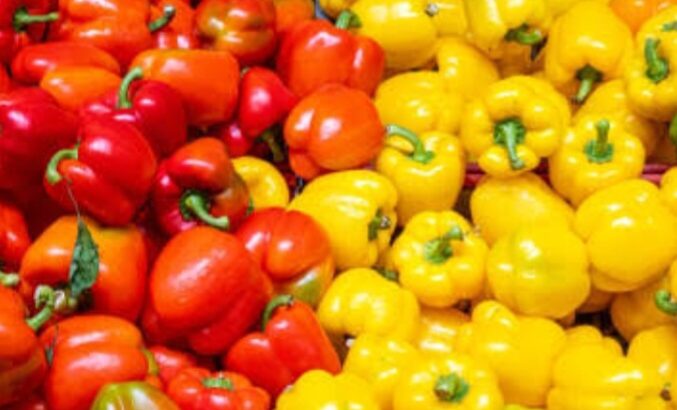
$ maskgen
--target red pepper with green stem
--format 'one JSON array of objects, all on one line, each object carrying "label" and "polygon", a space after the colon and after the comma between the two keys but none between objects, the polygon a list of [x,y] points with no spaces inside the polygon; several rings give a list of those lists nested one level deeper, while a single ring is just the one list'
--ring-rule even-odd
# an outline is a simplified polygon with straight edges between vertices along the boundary
[{"label": "red pepper with green stem", "polygon": [[155,48],[162,49],[195,49],[200,48],[200,41],[197,35],[194,22],[195,12],[187,0],[154,0],[151,10],[151,19],[156,22],[163,16],[167,16],[167,7],[172,7],[174,10],[174,15],[170,22],[162,27],[151,31],[153,38]]},{"label": "red pepper with green stem", "polygon": [[20,49],[33,41],[39,41],[43,34],[45,29],[45,23],[55,22],[59,17],[59,12],[49,12],[49,8],[50,2],[43,0],[4,0],[0,6],[0,63],[8,64]]}]

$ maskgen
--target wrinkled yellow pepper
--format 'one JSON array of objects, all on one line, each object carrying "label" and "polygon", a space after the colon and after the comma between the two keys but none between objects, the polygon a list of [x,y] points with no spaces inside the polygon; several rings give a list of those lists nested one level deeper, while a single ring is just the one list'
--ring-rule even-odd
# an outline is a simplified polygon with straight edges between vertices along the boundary
[{"label": "wrinkled yellow pepper", "polygon": [[429,356],[443,356],[453,351],[455,343],[460,327],[464,324],[468,323],[470,319],[468,315],[456,309],[442,309],[428,308],[422,307],[420,314],[420,320],[417,332],[413,342],[414,346],[422,353]]},{"label": "wrinkled yellow pepper", "polygon": [[341,373],[335,376],[322,370],[312,370],[302,375],[290,388],[281,394],[277,401],[276,410],[318,410],[335,409],[358,410],[381,410],[368,383],[360,377],[350,373]]},{"label": "wrinkled yellow pepper", "polygon": [[387,178],[375,172],[366,170],[355,170],[332,173],[318,177],[306,186],[303,192],[292,200],[289,208],[303,212],[313,217],[328,233],[335,262],[338,269],[347,269],[355,267],[370,267],[376,262],[380,254],[388,248],[391,236],[397,223],[397,217],[394,209],[397,202],[397,190]]},{"label": "wrinkled yellow pepper", "polygon": [[232,159],[233,165],[236,171],[243,179],[248,189],[252,202],[253,209],[261,209],[269,207],[285,207],[289,204],[290,195],[288,187],[284,178],[277,169],[273,165],[266,161],[255,157],[245,156]]},{"label": "wrinkled yellow pepper", "polygon": [[465,108],[461,131],[461,139],[465,147],[472,157],[476,158],[479,166],[488,174],[497,177],[510,177],[534,169],[540,162],[541,158],[549,156],[557,149],[570,121],[570,110],[567,101],[546,81],[532,77],[522,76],[514,76],[491,84],[482,96],[469,102]]},{"label": "wrinkled yellow pepper", "polygon": [[633,338],[628,348],[628,358],[643,366],[646,370],[651,371],[660,379],[664,386],[672,382],[677,370],[677,325],[671,324],[651,328],[640,332]]},{"label": "wrinkled yellow pepper", "polygon": [[462,300],[474,299],[482,292],[485,279],[485,264],[488,248],[483,239],[473,231],[470,225],[463,216],[453,211],[423,212],[413,217],[395,241],[389,254],[391,266],[397,273],[402,287],[413,292],[421,304],[433,307],[450,307]]},{"label": "wrinkled yellow pepper", "polygon": [[499,80],[500,76],[494,63],[484,54],[461,38],[450,37],[439,40],[436,58],[438,70],[444,79],[448,89],[461,93],[467,100],[485,92],[489,85]]}]

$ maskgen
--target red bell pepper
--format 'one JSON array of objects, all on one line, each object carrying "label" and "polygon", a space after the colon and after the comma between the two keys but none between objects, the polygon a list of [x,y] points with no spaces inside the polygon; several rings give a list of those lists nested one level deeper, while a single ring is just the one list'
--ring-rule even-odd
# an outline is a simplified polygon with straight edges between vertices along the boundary
[{"label": "red bell pepper", "polygon": [[144,202],[152,186],[157,166],[155,156],[151,147],[143,135],[133,126],[106,118],[85,120],[79,132],[79,142],[76,147],[61,150],[55,153],[47,166],[45,174],[45,187],[49,195],[65,209],[73,210],[73,202],[68,193],[68,186],[72,191],[73,195],[82,210],[91,215],[104,224],[115,225],[124,225],[130,222],[139,208]]},{"label": "red bell pepper", "polygon": [[39,40],[43,35],[45,28],[45,23],[56,21],[59,17],[59,13],[55,12],[48,13],[50,2],[45,0],[3,0],[0,6],[0,64],[6,64],[10,62],[16,53],[23,47],[33,41]]},{"label": "red bell pepper", "polygon": [[305,372],[315,369],[321,369],[336,374],[341,370],[340,360],[328,337],[319,323],[312,308],[300,301],[294,301],[290,295],[282,295],[273,299],[267,306],[264,312],[262,323],[263,332],[251,333],[237,342],[228,353],[224,361],[226,367],[247,376],[254,384],[262,387],[275,397]]},{"label": "red bell pepper", "polygon": [[159,323],[163,326],[187,337],[190,347],[199,354],[222,354],[255,323],[272,293],[272,287],[266,275],[262,273],[245,248],[234,236],[209,227],[196,227],[173,237],[158,257],[150,278],[150,303]]},{"label": "red bell pepper", "polygon": [[272,0],[202,0],[196,10],[195,23],[198,31],[208,47],[217,50],[229,51],[237,58],[241,65],[251,65],[263,63],[269,59],[275,51],[276,44],[275,27],[275,8]]},{"label": "red bell pepper", "polygon": [[312,20],[314,16],[314,2],[310,0],[274,0],[274,3],[276,11],[276,31],[278,34],[278,38],[281,39],[297,24],[306,21]]},{"label": "red bell pepper", "polygon": [[256,261],[272,280],[277,293],[288,293],[312,306],[316,306],[331,283],[334,273],[334,264],[328,237],[322,227],[309,216],[297,211],[286,211],[282,208],[268,208],[254,212],[249,216],[235,234],[245,246]]},{"label": "red bell pepper", "polygon": [[7,71],[4,66],[0,64],[0,93],[7,93],[11,89],[12,83]]},{"label": "red bell pepper", "polygon": [[297,175],[305,179],[311,179],[327,171],[337,171],[360,167],[367,164],[377,156],[383,146],[385,131],[373,102],[364,92],[341,85],[333,84],[323,87],[301,100],[291,112],[285,124],[284,137],[289,149],[289,156],[291,167]]},{"label": "red bell pepper", "polygon": [[24,189],[29,185],[39,185],[46,166],[53,152],[74,143],[77,133],[77,117],[72,114],[61,109],[50,95],[41,89],[18,89],[6,94],[0,95],[0,189]]},{"label": "red bell pepper", "polygon": [[292,91],[302,97],[311,93],[326,84],[337,83],[361,90],[370,95],[374,92],[383,75],[385,64],[385,53],[378,43],[368,37],[352,34],[348,31],[349,19],[342,18],[337,20],[335,27],[326,20],[315,20],[299,23],[284,37],[278,51],[276,64],[279,75]]},{"label": "red bell pepper", "polygon": [[198,362],[196,358],[188,353],[182,351],[171,349],[164,346],[159,345],[149,348],[149,350],[153,356],[158,367],[160,380],[165,384],[168,384],[178,373],[184,369],[197,366]]},{"label": "red bell pepper", "polygon": [[155,48],[164,49],[195,49],[200,47],[200,41],[195,30],[194,17],[195,13],[187,0],[154,0],[151,10],[151,20],[156,21],[162,17],[167,15],[167,8],[170,7],[174,9],[174,15],[170,22],[164,26],[153,31],[152,32]]},{"label": "red bell pepper", "polygon": [[248,138],[242,131],[240,126],[237,121],[230,121],[232,122],[222,124],[215,127],[212,133],[219,138],[226,146],[228,153],[231,158],[234,158],[246,155],[250,152],[255,144],[255,140]]},{"label": "red bell pepper", "polygon": [[27,397],[26,396],[22,397],[22,400],[13,404],[9,406],[6,410],[49,410],[45,400],[40,394],[34,393]]},{"label": "red bell pepper", "polygon": [[0,286],[0,347],[0,397],[0,406],[4,406],[17,401],[24,399],[42,383],[47,371],[47,361],[43,350],[35,333],[51,316],[54,306],[54,294],[52,290],[46,287],[41,287],[36,293],[36,305],[42,308],[35,316],[29,319],[25,318],[26,307],[18,293],[4,286]]},{"label": "red bell pepper", "polygon": [[68,67],[85,66],[101,68],[115,74],[120,74],[120,67],[116,60],[108,53],[89,44],[85,43],[63,41],[29,45],[17,53],[12,62],[12,76],[17,81],[25,84],[38,85],[46,73],[58,67]]},{"label": "red bell pepper", "polygon": [[44,386],[44,391],[50,410],[89,410],[99,390],[104,386],[110,383],[139,380],[143,380],[148,372],[149,364],[143,349],[143,341],[141,333],[132,323],[116,317],[100,315],[87,315],[68,318],[46,329],[39,338],[44,348],[51,351],[52,360]]},{"label": "red bell pepper", "polygon": [[235,171],[231,162],[225,145],[216,138],[207,137],[198,139],[182,147],[160,165],[152,192],[152,202],[159,227],[170,235],[204,224],[224,230],[236,225],[245,218],[249,204],[249,194],[244,182]]},{"label": "red bell pepper", "polygon": [[14,275],[7,274],[7,272],[17,272],[24,254],[31,243],[25,219],[19,209],[5,200],[0,198],[0,266],[3,272],[0,272],[0,287],[10,285],[17,283],[18,277]]},{"label": "red bell pepper", "polygon": [[187,141],[187,128],[186,117],[181,97],[176,91],[166,84],[156,81],[141,80],[143,76],[143,70],[137,67],[129,71],[123,80],[119,90],[112,90],[99,99],[91,102],[82,107],[80,116],[84,118],[99,117],[106,117],[135,126],[147,139],[158,158],[164,158],[172,153]]}]

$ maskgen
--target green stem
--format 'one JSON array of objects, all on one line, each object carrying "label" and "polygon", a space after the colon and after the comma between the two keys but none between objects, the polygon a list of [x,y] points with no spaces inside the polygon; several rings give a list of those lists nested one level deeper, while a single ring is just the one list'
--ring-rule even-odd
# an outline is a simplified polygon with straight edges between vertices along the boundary
[{"label": "green stem", "polygon": [[654,301],[657,308],[667,314],[673,316],[677,315],[677,302],[673,301],[671,293],[667,290],[660,290],[655,293]]},{"label": "green stem", "polygon": [[262,331],[265,331],[267,325],[276,309],[283,306],[287,306],[288,307],[293,305],[294,299],[292,295],[284,294],[275,297],[267,304],[263,312],[262,317]]},{"label": "green stem", "polygon": [[377,239],[379,230],[386,230],[390,228],[392,224],[390,220],[387,216],[383,215],[382,211],[379,209],[376,213],[374,217],[370,222],[368,226],[368,240],[371,241]]},{"label": "green stem", "polygon": [[522,123],[518,118],[508,118],[497,123],[494,128],[494,139],[495,143],[504,146],[507,152],[512,170],[518,170],[524,168],[525,165],[523,160],[517,155],[517,145],[524,142],[526,134],[526,129]]},{"label": "green stem", "polygon": [[272,130],[265,130],[259,138],[268,146],[272,154],[274,164],[275,163],[282,163],[285,159],[285,155],[284,151],[276,139],[275,134]]},{"label": "green stem", "polygon": [[196,218],[205,224],[221,230],[225,230],[229,229],[229,218],[226,216],[216,217],[210,214],[208,210],[210,205],[207,195],[197,191],[191,190],[187,190],[180,200],[179,206],[183,217],[186,219]]},{"label": "green stem", "polygon": [[136,67],[128,71],[128,72],[123,79],[118,90],[118,96],[117,109],[128,109],[132,107],[132,103],[129,94],[129,89],[132,83],[142,78],[143,76],[143,69],[140,67]]},{"label": "green stem", "polygon": [[160,30],[172,22],[176,14],[176,9],[173,5],[168,5],[163,8],[163,14],[157,20],[152,21],[148,24],[148,28],[151,33],[153,33]]},{"label": "green stem", "polygon": [[386,127],[386,133],[387,137],[399,136],[405,139],[412,145],[414,149],[410,156],[411,159],[422,164],[426,164],[433,159],[435,155],[432,151],[426,150],[421,140],[413,131],[401,126],[393,124],[388,124]]},{"label": "green stem", "polygon": [[667,78],[669,73],[669,65],[668,60],[660,56],[658,49],[660,43],[660,39],[651,38],[647,38],[645,42],[644,52],[647,68],[645,74],[651,81],[657,84]]},{"label": "green stem", "polygon": [[26,7],[20,7],[15,13],[13,19],[13,27],[16,32],[24,31],[27,26],[32,24],[41,23],[49,23],[58,20],[59,16],[59,12],[53,12],[45,14],[37,15],[31,15]]},{"label": "green stem", "polygon": [[580,82],[579,88],[573,100],[576,103],[580,104],[584,102],[592,91],[593,88],[596,83],[602,80],[602,74],[600,71],[589,65],[587,65],[576,72],[576,77]]},{"label": "green stem", "polygon": [[357,28],[361,27],[361,22],[358,16],[353,12],[349,10],[343,10],[336,19],[335,23],[335,27],[340,29],[344,29]]},{"label": "green stem", "polygon": [[469,391],[470,387],[466,380],[454,372],[450,374],[440,376],[436,382],[434,389],[435,394],[441,402],[459,403],[465,398]]},{"label": "green stem", "polygon": [[425,260],[433,264],[441,264],[445,262],[453,256],[453,249],[451,245],[451,240],[463,240],[464,235],[461,229],[458,225],[455,225],[446,233],[440,237],[430,240],[424,244],[423,252]]},{"label": "green stem", "polygon": [[524,45],[530,46],[534,46],[539,44],[543,42],[544,38],[543,34],[538,30],[532,30],[526,23],[516,28],[511,29],[506,33],[505,38],[508,41],[515,42]]},{"label": "green stem", "polygon": [[398,283],[399,281],[399,273],[395,270],[384,267],[375,267],[374,270],[376,270],[381,276],[390,281]]},{"label": "green stem", "polygon": [[78,159],[78,145],[72,148],[64,149],[58,151],[53,155],[48,164],[46,170],[45,177],[47,181],[51,186],[61,181],[63,177],[58,170],[58,166],[61,161],[67,159]]},{"label": "green stem", "polygon": [[669,126],[668,135],[672,143],[676,148],[677,146],[677,114],[675,114],[671,120]]},{"label": "green stem", "polygon": [[39,330],[51,317],[54,311],[55,299],[55,294],[53,289],[48,286],[41,285],[36,288],[34,297],[36,309],[37,308],[43,307],[36,315],[26,320],[27,325],[35,331]]},{"label": "green stem", "polygon": [[202,385],[207,388],[222,389],[232,391],[234,390],[234,386],[231,380],[227,378],[223,377],[217,377],[213,378],[206,378],[202,380]]},{"label": "green stem", "polygon": [[609,162],[613,159],[614,148],[612,144],[608,142],[608,136],[610,128],[610,124],[608,120],[602,119],[595,124],[597,132],[597,138],[587,142],[584,149],[587,157],[590,162],[599,164]]},{"label": "green stem", "polygon": [[14,287],[19,284],[20,280],[19,275],[16,273],[8,273],[0,272],[0,286],[9,287]]}]

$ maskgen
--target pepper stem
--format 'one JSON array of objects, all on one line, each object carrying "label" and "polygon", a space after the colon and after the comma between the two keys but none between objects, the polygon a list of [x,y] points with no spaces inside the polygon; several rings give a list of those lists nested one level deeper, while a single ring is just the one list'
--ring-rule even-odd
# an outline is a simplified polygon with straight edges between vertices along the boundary
[{"label": "pepper stem", "polygon": [[669,73],[669,64],[666,58],[661,57],[658,51],[658,47],[660,43],[660,39],[651,38],[647,38],[645,42],[644,52],[647,68],[645,74],[651,81],[657,84],[666,79]]},{"label": "pepper stem", "polygon": [[453,256],[453,249],[451,245],[451,240],[463,240],[464,235],[461,229],[458,225],[454,225],[450,230],[440,237],[427,241],[424,245],[423,251],[425,260],[433,264],[441,264],[445,262]]},{"label": "pepper stem", "polygon": [[452,374],[442,375],[437,380],[434,389],[435,394],[440,401],[454,403],[460,403],[468,393],[470,389],[468,382],[456,373],[450,373]]},{"label": "pepper stem", "polygon": [[361,28],[361,22],[359,18],[355,13],[350,10],[343,10],[338,16],[335,22],[335,27],[340,29]]},{"label": "pepper stem", "polygon": [[506,41],[515,42],[524,45],[530,46],[534,46],[542,43],[544,39],[543,35],[540,31],[536,29],[532,30],[527,24],[522,24],[520,27],[509,29],[505,36]]},{"label": "pepper stem", "polygon": [[390,281],[398,283],[399,281],[399,273],[395,270],[384,267],[375,267],[374,270],[378,272],[381,276]]},{"label": "pepper stem", "polygon": [[613,159],[614,148],[612,144],[608,142],[608,136],[610,128],[610,124],[608,120],[602,119],[595,124],[597,132],[597,138],[587,142],[584,149],[587,157],[590,162],[599,164],[608,162]]},{"label": "pepper stem", "polygon": [[117,109],[128,109],[132,107],[132,103],[129,94],[129,89],[132,83],[137,80],[141,79],[143,76],[143,69],[140,67],[136,67],[128,71],[128,72],[123,79],[118,90],[118,96]]},{"label": "pepper stem", "polygon": [[74,148],[62,149],[56,152],[52,157],[48,163],[45,173],[45,177],[47,181],[51,186],[61,181],[63,177],[58,170],[58,166],[61,161],[67,159],[78,159],[78,147],[77,144]]},{"label": "pepper stem", "polygon": [[9,287],[14,287],[19,284],[20,280],[19,275],[15,273],[8,273],[0,272],[0,286]]},{"label": "pepper stem", "polygon": [[518,118],[508,118],[497,123],[494,128],[494,139],[495,143],[503,146],[506,148],[511,168],[515,170],[523,169],[525,165],[523,160],[517,155],[517,145],[524,142],[526,134],[526,129],[522,123]]},{"label": "pepper stem", "polygon": [[426,164],[433,159],[435,155],[432,151],[426,150],[421,140],[413,131],[401,126],[393,124],[388,124],[386,127],[386,133],[387,137],[399,136],[405,139],[412,145],[414,149],[410,156],[411,159],[422,164]]},{"label": "pepper stem", "polygon": [[36,315],[26,320],[28,326],[35,331],[39,330],[51,317],[53,313],[55,304],[55,291],[50,287],[45,285],[41,285],[36,288],[34,296],[35,304],[36,308],[43,307]]},{"label": "pepper stem", "polygon": [[670,124],[669,125],[668,135],[672,143],[676,148],[677,146],[677,114],[675,114],[671,120]]},{"label": "pepper stem", "polygon": [[234,390],[234,386],[232,381],[226,377],[220,376],[221,377],[206,378],[202,380],[202,385],[207,388],[222,389],[232,391]]},{"label": "pepper stem", "polygon": [[667,314],[673,316],[677,315],[677,302],[673,300],[670,291],[666,290],[658,290],[654,297],[654,301],[657,308]]},{"label": "pepper stem", "polygon": [[285,155],[284,151],[276,139],[274,132],[271,130],[265,130],[259,138],[266,143],[272,154],[272,158],[274,163],[282,163],[285,159]]},{"label": "pepper stem", "polygon": [[596,83],[602,80],[602,74],[600,71],[589,65],[587,65],[576,72],[576,77],[580,82],[579,88],[576,94],[573,99],[574,102],[579,104],[583,103],[591,92],[593,88]]},{"label": "pepper stem", "polygon": [[163,8],[163,14],[156,20],[152,21],[148,24],[148,28],[151,33],[155,33],[156,31],[160,30],[172,22],[176,14],[176,9],[173,5],[168,5]]},{"label": "pepper stem", "polygon": [[276,309],[283,306],[287,306],[288,307],[293,305],[294,299],[292,295],[284,294],[275,297],[267,304],[263,312],[262,317],[262,331],[265,331],[267,325]]},{"label": "pepper stem", "polygon": [[391,226],[391,222],[389,218],[383,214],[380,208],[376,213],[374,217],[370,222],[368,226],[368,240],[371,241],[377,239],[379,230],[388,230]]},{"label": "pepper stem", "polygon": [[209,201],[207,196],[200,192],[193,190],[187,190],[180,200],[179,206],[183,217],[187,220],[194,218],[196,218],[205,224],[221,230],[225,230],[229,229],[229,218],[226,216],[216,217],[210,214],[208,210],[209,206]]},{"label": "pepper stem", "polygon": [[26,7],[22,7],[17,9],[13,17],[13,27],[16,32],[24,31],[27,26],[32,24],[43,23],[47,23],[55,21],[59,18],[59,12],[53,12],[45,14],[35,15],[31,15]]}]

